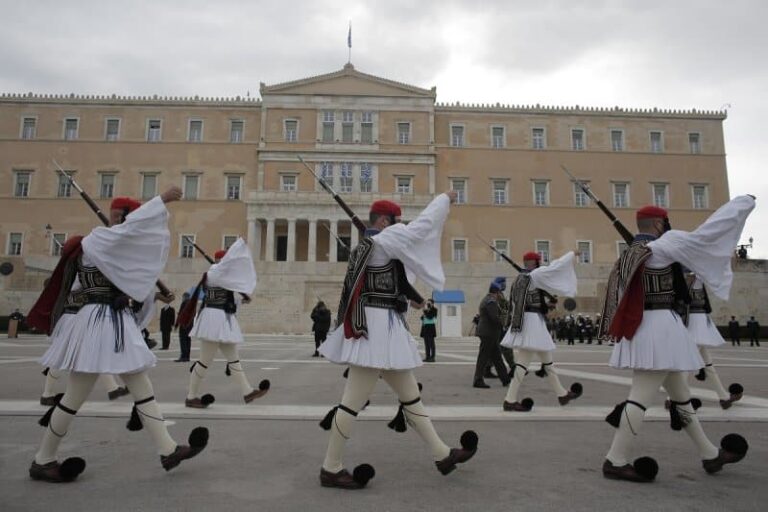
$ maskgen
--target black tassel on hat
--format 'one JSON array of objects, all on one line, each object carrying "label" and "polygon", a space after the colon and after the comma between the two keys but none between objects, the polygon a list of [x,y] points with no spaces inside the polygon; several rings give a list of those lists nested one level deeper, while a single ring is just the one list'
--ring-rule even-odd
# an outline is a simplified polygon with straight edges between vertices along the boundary
[{"label": "black tassel on hat", "polygon": [[58,405],[61,399],[64,395],[64,393],[60,393],[54,396],[54,405],[49,408],[47,412],[42,416],[38,422],[39,425],[46,427],[49,425],[50,419],[52,415],[54,410]]}]

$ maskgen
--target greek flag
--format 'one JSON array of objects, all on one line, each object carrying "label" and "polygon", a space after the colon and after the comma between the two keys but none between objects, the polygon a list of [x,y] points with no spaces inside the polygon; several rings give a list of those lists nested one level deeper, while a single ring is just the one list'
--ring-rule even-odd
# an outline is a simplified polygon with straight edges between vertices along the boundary
[{"label": "greek flag", "polygon": [[351,24],[351,23],[350,21],[347,40],[348,48],[351,48],[352,46]]}]

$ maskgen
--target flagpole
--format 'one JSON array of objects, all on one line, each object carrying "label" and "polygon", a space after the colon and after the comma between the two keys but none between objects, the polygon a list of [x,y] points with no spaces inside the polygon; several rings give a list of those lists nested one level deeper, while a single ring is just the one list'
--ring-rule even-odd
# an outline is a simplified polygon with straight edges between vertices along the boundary
[{"label": "flagpole", "polygon": [[349,21],[348,38],[348,64],[351,64],[351,49],[352,45],[351,40],[351,20]]}]

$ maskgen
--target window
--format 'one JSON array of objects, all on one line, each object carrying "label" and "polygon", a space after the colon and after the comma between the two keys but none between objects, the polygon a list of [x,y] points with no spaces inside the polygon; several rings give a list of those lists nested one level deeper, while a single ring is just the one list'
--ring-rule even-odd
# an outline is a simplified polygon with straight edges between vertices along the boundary
[{"label": "window", "polygon": [[501,148],[505,147],[505,128],[502,126],[495,126],[491,128],[491,146],[494,148]]},{"label": "window", "polygon": [[401,176],[396,178],[396,192],[400,194],[412,194],[412,177],[405,176]]},{"label": "window", "polygon": [[198,199],[199,184],[200,180],[200,176],[195,174],[189,174],[183,176],[184,183],[183,184],[183,199],[188,200],[194,200]]},{"label": "window", "polygon": [[201,142],[203,139],[203,120],[189,120],[188,142]]},{"label": "window", "polygon": [[298,120],[285,120],[284,124],[284,128],[285,132],[284,135],[284,140],[287,142],[297,142],[298,136]]},{"label": "window", "polygon": [[371,163],[361,163],[360,178],[360,192],[368,193],[373,191],[373,171]]},{"label": "window", "polygon": [[107,119],[106,122],[105,133],[105,137],[106,141],[117,141],[119,137],[120,119]]},{"label": "window", "polygon": [[12,256],[19,256],[22,254],[23,234],[21,233],[9,233],[8,238],[7,255]]},{"label": "window", "polygon": [[592,263],[592,241],[577,241],[577,250],[578,262],[584,264],[588,264]]},{"label": "window", "polygon": [[159,142],[161,139],[161,120],[148,120],[147,137],[148,142]]},{"label": "window", "polygon": [[464,132],[464,126],[460,125],[451,125],[451,146],[456,147],[462,147],[465,145]]},{"label": "window", "polygon": [[15,171],[15,178],[14,197],[29,197],[29,193],[31,178],[31,171]]},{"label": "window", "polygon": [[621,257],[622,253],[623,255],[629,247],[627,243],[623,241],[617,241],[617,257]]},{"label": "window", "polygon": [[373,143],[373,112],[362,112],[361,133],[361,143],[365,144],[369,144]]},{"label": "window", "polygon": [[[345,262],[349,261],[350,252],[349,249],[351,246],[351,237],[347,235],[338,235],[339,240],[336,241],[337,247],[337,262]],[[352,229],[357,229],[353,227]]]},{"label": "window", "polygon": [[493,200],[493,204],[497,205],[508,204],[508,189],[507,191],[508,184],[508,180],[492,180]]},{"label": "window", "polygon": [[226,198],[229,200],[240,200],[241,176],[231,176],[226,176]]},{"label": "window", "polygon": [[152,199],[156,195],[157,181],[157,174],[144,174],[142,180],[142,200],[147,200]]},{"label": "window", "polygon": [[36,137],[36,123],[37,119],[33,117],[27,117],[23,118],[21,138],[26,140],[35,139]]},{"label": "window", "polygon": [[79,120],[76,118],[66,118],[65,121],[65,127],[64,140],[76,140],[78,137],[78,128]]},{"label": "window", "polygon": [[550,260],[550,241],[538,240],[536,242],[536,252],[539,253],[542,259],[542,263],[547,264]]},{"label": "window", "polygon": [[545,206],[549,204],[549,181],[534,181],[533,184],[534,204],[537,206]]},{"label": "window", "polygon": [[532,128],[532,149],[544,149],[546,145],[545,136],[545,128]]},{"label": "window", "polygon": [[281,182],[281,191],[288,192],[293,192],[297,190],[297,176],[292,174],[284,174],[280,176]]},{"label": "window", "polygon": [[613,183],[613,206],[616,207],[625,208],[629,206],[629,183]]},{"label": "window", "polygon": [[54,233],[52,237],[51,244],[51,256],[61,256],[61,251],[64,244],[66,240],[66,233]]},{"label": "window", "polygon": [[451,179],[451,190],[456,191],[457,195],[456,204],[466,204],[466,187],[467,183],[466,179]]},{"label": "window", "polygon": [[344,193],[348,193],[352,192],[353,185],[353,181],[352,164],[347,162],[340,164],[340,183],[339,181],[340,192]]},{"label": "window", "polygon": [[242,143],[244,140],[244,122],[241,120],[230,120],[230,143]]},{"label": "window", "polygon": [[692,185],[693,207],[695,209],[704,209],[708,208],[708,186],[701,184]]},{"label": "window", "polygon": [[[509,254],[509,240],[494,239],[493,244],[495,249],[501,253],[507,255]],[[494,262],[500,262],[504,260],[498,253],[494,252]]]},{"label": "window", "polygon": [[[580,207],[584,207],[589,206],[589,197],[578,184],[574,183],[573,185],[574,189],[574,202],[575,206]],[[589,182],[582,181],[581,183],[588,185]]]},{"label": "window", "polygon": [[353,143],[354,121],[354,112],[350,111],[344,111],[342,114],[342,143]]},{"label": "window", "polygon": [[662,133],[658,131],[650,131],[650,148],[651,152],[656,153],[661,153],[663,150],[663,144]]},{"label": "window", "polygon": [[223,246],[224,250],[227,250],[237,241],[238,237],[237,235],[224,235],[223,238]]},{"label": "window", "polygon": [[195,249],[193,244],[195,241],[196,236],[193,234],[181,234],[180,251],[180,258],[190,259],[195,257]]},{"label": "window", "polygon": [[690,153],[697,154],[701,153],[700,137],[700,133],[689,133],[689,141]]},{"label": "window", "polygon": [[467,262],[467,241],[464,239],[454,239],[452,242],[452,262]]},{"label": "window", "polygon": [[335,114],[333,111],[323,111],[322,136],[322,142],[330,143],[334,141],[334,136]]},{"label": "window", "polygon": [[454,317],[458,316],[458,310],[457,306],[453,305],[447,305],[446,312],[446,316],[450,317]]},{"label": "window", "polygon": [[326,182],[332,186],[334,185],[334,168],[333,163],[329,162],[321,162],[320,167],[320,175],[322,180]]},{"label": "window", "polygon": [[101,174],[100,195],[100,199],[108,199],[114,197],[115,174],[105,173]]},{"label": "window", "polygon": [[584,129],[571,129],[571,149],[575,151],[583,151],[585,148],[584,133]]},{"label": "window", "polygon": [[401,122],[397,124],[398,142],[400,144],[408,144],[410,141],[410,131],[411,127],[409,122]]},{"label": "window", "polygon": [[624,132],[621,130],[611,130],[611,144],[612,150],[616,152],[624,150]]},{"label": "window", "polygon": [[652,184],[653,196],[653,202],[655,206],[666,208],[669,202],[668,199],[668,189],[669,185],[662,183],[656,183]]},{"label": "window", "polygon": [[[72,188],[70,180],[64,174],[58,173],[58,182],[57,197],[71,197],[71,188]],[[67,171],[67,175],[68,174],[72,175],[73,171]]]}]

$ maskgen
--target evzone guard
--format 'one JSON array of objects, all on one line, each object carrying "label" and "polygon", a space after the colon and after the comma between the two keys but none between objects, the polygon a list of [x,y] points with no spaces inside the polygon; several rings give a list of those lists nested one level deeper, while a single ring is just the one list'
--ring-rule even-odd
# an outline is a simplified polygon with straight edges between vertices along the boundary
[{"label": "evzone guard", "polygon": [[541,368],[535,372],[537,376],[548,379],[560,405],[564,405],[581,396],[583,389],[581,383],[573,383],[568,391],[562,386],[553,363],[552,353],[556,347],[547,328],[545,315],[548,311],[550,302],[554,302],[553,294],[574,297],[577,291],[577,281],[574,265],[574,252],[569,252],[546,266],[540,266],[541,255],[534,252],[526,252],[523,257],[524,267],[510,288],[510,309],[509,328],[501,342],[502,346],[515,350],[513,373],[503,405],[505,411],[527,412],[533,408],[533,401],[530,397],[518,402],[518,393],[524,378],[528,373],[528,367],[533,358],[537,357],[541,363]]},{"label": "evzone guard", "polygon": [[[77,412],[85,401],[100,373],[121,375],[135,401],[127,428],[131,430],[148,429],[163,467],[167,471],[201,452],[207,444],[208,430],[199,426],[190,433],[188,445],[178,445],[169,434],[147,373],[157,360],[145,343],[135,313],[130,307],[132,302],[153,303],[153,288],[167,260],[170,242],[166,204],[182,197],[179,187],[172,187],[140,207],[138,202],[124,198],[125,208],[111,209],[111,227],[98,227],[85,237],[72,237],[64,246],[61,258],[48,285],[28,316],[30,324],[45,332],[52,332],[53,343],[41,359],[41,363],[53,369],[70,373],[65,393],[39,422],[47,428],[29,471],[30,478],[50,482],[70,482],[85,469],[85,461],[77,456],[59,463],[57,459],[59,446]],[[75,279],[79,284],[83,305],[70,321],[64,324],[57,323]]]},{"label": "evzone guard", "polygon": [[641,208],[636,215],[639,233],[614,266],[609,278],[599,334],[616,341],[609,363],[614,368],[633,370],[631,389],[627,400],[617,405],[605,420],[617,429],[603,465],[603,473],[606,478],[643,482],[653,481],[658,471],[658,463],[650,457],[641,457],[630,464],[630,451],[643,423],[646,410],[662,385],[670,397],[670,426],[675,431],[684,430],[694,443],[707,473],[718,473],[725,464],[739,462],[746,454],[749,445],[741,435],[727,434],[718,448],[709,441],[698,420],[687,382],[687,372],[700,370],[704,364],[694,340],[678,312],[685,309],[690,303],[682,265],[694,272],[713,293],[724,300],[728,298],[732,282],[731,257],[747,217],[756,204],[752,196],[740,196],[723,205],[692,233],[671,229],[666,210],[653,206]]},{"label": "evzone guard", "polygon": [[[228,250],[219,250],[214,254],[215,262],[203,276],[191,298],[180,315],[179,325],[187,325],[194,319],[194,325],[189,336],[200,341],[200,358],[191,365],[188,393],[184,405],[193,408],[207,408],[215,399],[212,394],[199,395],[199,388],[218,350],[227,358],[225,374],[235,379],[246,404],[265,395],[270,387],[270,380],[262,380],[257,390],[251,386],[240,361],[237,345],[243,343],[243,336],[236,317],[237,301],[236,293],[241,295],[244,302],[250,302],[249,294],[255,289],[257,280],[251,253],[243,238],[239,238]],[[203,304],[195,319],[194,316],[198,298],[200,294],[204,295]]]},{"label": "evzone guard", "polygon": [[340,404],[330,410],[320,425],[330,431],[329,443],[320,474],[321,486],[354,489],[363,488],[375,473],[369,464],[361,464],[351,475],[345,467],[342,458],[346,442],[351,436],[356,416],[368,399],[380,376],[396,393],[400,402],[398,414],[389,426],[402,433],[409,423],[428,445],[437,468],[443,474],[448,474],[476,453],[477,435],[469,430],[461,436],[462,448],[450,448],[438,436],[422,403],[417,382],[412,370],[422,364],[417,344],[411,335],[405,320],[408,303],[422,308],[424,300],[411,286],[406,271],[435,289],[442,291],[445,279],[440,259],[440,238],[450,205],[456,198],[455,191],[437,196],[419,216],[407,225],[399,223],[401,211],[398,205],[389,201],[376,201],[370,208],[370,227],[350,256],[338,312],[337,327],[319,348],[320,353],[332,362],[349,366],[348,378]]}]

